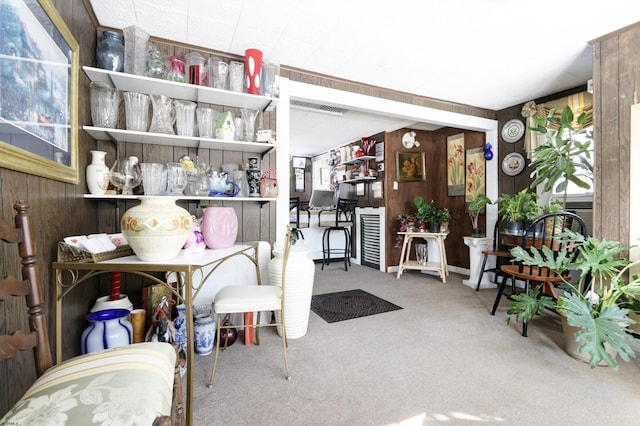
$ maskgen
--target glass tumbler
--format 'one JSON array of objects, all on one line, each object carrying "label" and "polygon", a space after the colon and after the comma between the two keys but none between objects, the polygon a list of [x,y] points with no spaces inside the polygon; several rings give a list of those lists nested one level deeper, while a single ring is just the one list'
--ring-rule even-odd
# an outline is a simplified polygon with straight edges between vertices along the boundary
[{"label": "glass tumbler", "polygon": [[194,102],[183,100],[175,100],[174,105],[176,120],[176,126],[177,134],[181,136],[194,136],[195,120],[195,113],[196,105]]},{"label": "glass tumbler", "polygon": [[244,83],[245,79],[244,64],[243,62],[231,61],[229,65],[229,71],[228,69],[229,77],[229,90],[236,92],[244,92]]},{"label": "glass tumbler", "polygon": [[213,138],[213,128],[215,121],[216,115],[213,113],[217,112],[211,108],[199,107],[196,110],[196,114],[197,122],[198,126],[199,136],[205,138]]},{"label": "glass tumbler", "polygon": [[228,88],[227,81],[228,68],[228,64],[218,58],[212,58],[208,60],[208,64],[210,79],[210,87],[226,90]]},{"label": "glass tumbler", "polygon": [[127,130],[146,132],[149,127],[149,107],[150,103],[149,96],[145,94],[134,92],[125,92],[123,96],[125,101],[126,123]]},{"label": "glass tumbler", "polygon": [[162,184],[163,164],[159,163],[141,163],[140,165],[142,173],[142,180],[144,188],[144,195],[162,195],[162,190],[161,188]]},{"label": "glass tumbler", "polygon": [[167,164],[167,186],[169,190],[173,196],[182,196],[187,184],[187,175],[186,170],[181,163],[177,162],[171,162]]}]

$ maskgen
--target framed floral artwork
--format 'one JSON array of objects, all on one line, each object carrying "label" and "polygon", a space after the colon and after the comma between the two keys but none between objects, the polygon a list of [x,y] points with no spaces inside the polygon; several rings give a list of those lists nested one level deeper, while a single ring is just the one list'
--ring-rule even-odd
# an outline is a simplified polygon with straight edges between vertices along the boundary
[{"label": "framed floral artwork", "polygon": [[465,193],[465,203],[468,203],[475,199],[479,194],[485,194],[485,185],[486,171],[483,147],[466,150],[466,170]]},{"label": "framed floral artwork", "polygon": [[410,152],[396,152],[396,160],[397,182],[422,181],[426,180],[425,169],[425,152],[418,153]]},{"label": "framed floral artwork", "polygon": [[447,137],[447,173],[448,195],[451,196],[461,196],[465,195],[465,155],[464,134],[462,133]]}]

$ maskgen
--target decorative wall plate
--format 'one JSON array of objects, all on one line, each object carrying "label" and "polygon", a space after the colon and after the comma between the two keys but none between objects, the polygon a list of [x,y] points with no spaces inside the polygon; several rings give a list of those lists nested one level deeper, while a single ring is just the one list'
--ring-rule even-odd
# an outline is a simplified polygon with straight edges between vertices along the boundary
[{"label": "decorative wall plate", "polygon": [[509,143],[513,143],[521,139],[524,134],[525,130],[524,124],[521,120],[517,119],[512,119],[505,124],[502,129],[502,137],[505,142]]},{"label": "decorative wall plate", "polygon": [[525,166],[525,160],[522,154],[518,153],[511,153],[506,155],[502,163],[502,169],[505,174],[509,176],[516,176],[522,172]]}]

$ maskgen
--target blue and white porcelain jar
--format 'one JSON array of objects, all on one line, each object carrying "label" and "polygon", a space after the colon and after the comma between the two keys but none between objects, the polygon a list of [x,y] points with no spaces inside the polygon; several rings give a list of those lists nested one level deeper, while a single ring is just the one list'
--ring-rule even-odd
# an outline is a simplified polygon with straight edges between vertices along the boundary
[{"label": "blue and white porcelain jar", "polygon": [[132,343],[132,325],[126,318],[131,312],[127,309],[109,309],[92,312],[87,314],[86,319],[91,323],[83,332],[81,338],[81,349],[83,354],[90,353],[106,349],[115,348],[128,345]]},{"label": "blue and white porcelain jar", "polygon": [[180,304],[176,306],[178,315],[173,321],[176,334],[175,339],[175,343],[180,346],[185,347],[187,342],[186,335],[186,304]]},{"label": "blue and white porcelain jar", "polygon": [[194,323],[194,330],[195,350],[198,355],[207,355],[212,353],[214,340],[215,326],[215,320],[209,315],[206,316],[196,317]]}]

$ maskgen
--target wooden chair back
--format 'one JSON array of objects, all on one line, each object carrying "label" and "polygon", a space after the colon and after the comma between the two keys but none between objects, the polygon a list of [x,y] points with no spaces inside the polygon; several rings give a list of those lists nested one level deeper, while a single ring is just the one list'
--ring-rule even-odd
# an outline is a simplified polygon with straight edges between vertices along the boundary
[{"label": "wooden chair back", "polygon": [[[6,252],[2,259],[11,259],[8,250],[16,250],[21,261],[21,279],[11,275],[0,277],[0,300],[5,301],[13,297],[20,297],[25,299],[28,310],[30,332],[18,330],[6,335],[0,335],[0,360],[14,358],[18,351],[33,350],[37,375],[39,376],[52,366],[52,359],[45,312],[43,306],[43,299],[39,279],[39,272],[36,262],[37,253],[31,219],[29,215],[29,204],[23,200],[15,202],[15,225],[0,219],[0,238],[3,242],[2,249]],[[16,265],[2,265],[8,274],[13,270],[17,272]]]},{"label": "wooden chair back", "polygon": [[[531,250],[531,247],[541,250],[543,246],[549,247],[551,257],[556,260],[561,250],[566,250],[569,254],[569,256],[574,258],[578,255],[578,251],[571,248],[574,243],[569,237],[563,236],[563,232],[569,230],[588,237],[588,230],[586,224],[578,215],[568,212],[558,212],[543,215],[537,218],[531,223],[522,236],[520,240],[520,246],[526,250]],[[542,268],[520,264],[518,273],[535,276],[531,278],[531,280],[536,282],[535,275],[541,279],[538,281],[548,281],[549,278],[558,278],[554,272],[547,268]]]}]

